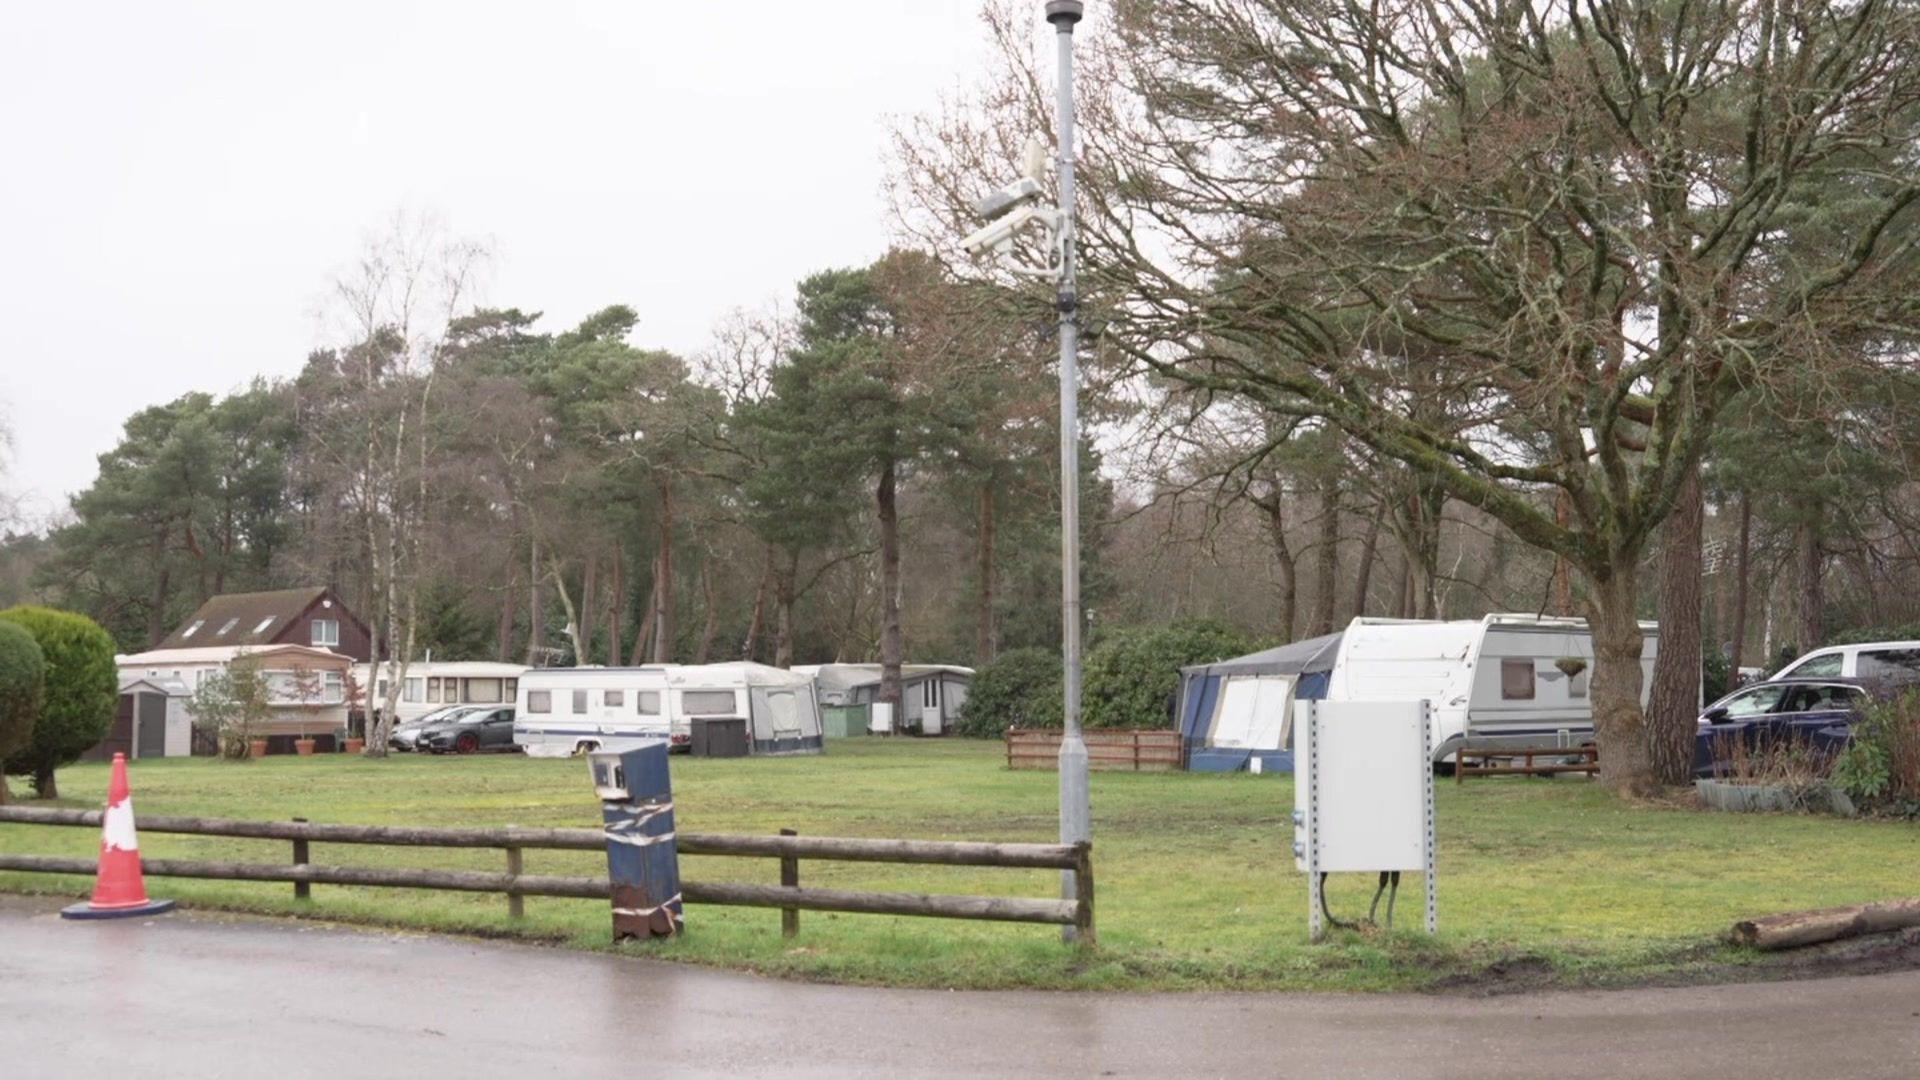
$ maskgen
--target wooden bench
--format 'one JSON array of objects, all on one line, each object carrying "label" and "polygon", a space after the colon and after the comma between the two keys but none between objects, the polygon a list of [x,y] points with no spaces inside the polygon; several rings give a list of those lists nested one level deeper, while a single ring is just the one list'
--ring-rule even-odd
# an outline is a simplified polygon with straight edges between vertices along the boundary
[{"label": "wooden bench", "polygon": [[[1463,783],[1467,775],[1521,775],[1540,776],[1577,772],[1594,777],[1599,770],[1597,746],[1591,742],[1578,746],[1472,746],[1463,744],[1454,752],[1454,773],[1456,784]],[[1517,764],[1497,765],[1497,761],[1521,762]],[[1578,761],[1563,760],[1577,757]]]}]

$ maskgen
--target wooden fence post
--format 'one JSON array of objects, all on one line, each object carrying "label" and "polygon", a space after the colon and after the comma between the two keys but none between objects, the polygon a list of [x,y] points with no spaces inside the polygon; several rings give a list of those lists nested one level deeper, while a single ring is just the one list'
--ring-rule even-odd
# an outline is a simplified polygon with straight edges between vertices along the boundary
[{"label": "wooden fence post", "polygon": [[[304,837],[292,840],[292,860],[295,865],[304,865],[310,862],[309,842]],[[311,900],[311,886],[309,882],[301,881],[294,884],[295,900]],[[305,824],[308,819],[301,817],[295,817],[291,820],[296,823]]]},{"label": "wooden fence post", "polygon": [[1091,853],[1091,842],[1082,840],[1074,844],[1076,899],[1074,916],[1076,931],[1075,937],[1078,948],[1089,950],[1095,948],[1097,944],[1094,920],[1094,884]]},{"label": "wooden fence post", "polygon": [[[506,853],[506,871],[516,886],[523,871],[523,848],[510,846],[505,849]],[[515,889],[510,889],[508,895],[510,919],[519,920],[524,918],[524,895]]]},{"label": "wooden fence post", "polygon": [[[799,887],[799,867],[797,857],[783,856],[780,860],[780,884],[784,887]],[[797,936],[799,925],[799,909],[790,907],[782,909],[781,923],[783,937],[790,938]],[[796,829],[782,828],[779,834],[783,836],[797,836]]]}]

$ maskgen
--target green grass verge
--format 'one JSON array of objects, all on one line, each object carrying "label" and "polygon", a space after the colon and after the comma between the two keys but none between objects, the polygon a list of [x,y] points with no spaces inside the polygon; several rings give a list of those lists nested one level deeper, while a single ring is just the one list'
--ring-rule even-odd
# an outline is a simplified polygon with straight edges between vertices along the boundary
[{"label": "green grass verge", "polygon": [[[1289,856],[1292,782],[1275,776],[1095,773],[1093,791],[1100,950],[1088,957],[1062,945],[1054,928],[805,912],[797,940],[782,939],[775,910],[692,906],[683,939],[620,948],[666,958],[798,977],[890,985],[1110,989],[1407,989],[1521,964],[1559,982],[1602,983],[1666,977],[1752,962],[1755,956],[1718,944],[1734,920],[1754,914],[1907,895],[1920,853],[1920,827],[1903,823],[1779,815],[1731,815],[1622,803],[1582,780],[1493,779],[1439,784],[1441,934],[1345,934],[1320,947],[1306,942],[1306,885]],[[673,760],[678,824],[683,831],[930,838],[1046,841],[1055,836],[1055,774],[1006,771],[997,743],[849,739],[816,758]],[[502,756],[365,759],[334,756],[233,763],[202,759],[136,762],[135,805],[144,813],[390,824],[597,826],[598,810],[581,763]],[[547,940],[583,948],[609,948],[604,903],[528,897],[526,920],[510,923],[502,896],[316,886],[311,902],[295,902],[289,885],[153,879],[149,891],[196,906]],[[1058,889],[1054,872],[802,862],[803,885],[1047,897]],[[500,852],[315,844],[314,862],[501,869]],[[291,858],[286,843],[145,835],[147,856],[275,861]],[[92,830],[0,825],[0,849],[89,856],[99,843]],[[777,881],[773,860],[688,856],[681,869],[688,879]],[[97,806],[107,787],[104,765],[76,765],[58,775],[67,805]],[[527,852],[529,873],[604,873],[595,853]],[[88,883],[71,877],[0,873],[0,890],[81,894]],[[1353,874],[1328,890],[1335,913],[1362,913],[1372,885]],[[1418,888],[1403,896],[1402,925],[1418,925]]]}]

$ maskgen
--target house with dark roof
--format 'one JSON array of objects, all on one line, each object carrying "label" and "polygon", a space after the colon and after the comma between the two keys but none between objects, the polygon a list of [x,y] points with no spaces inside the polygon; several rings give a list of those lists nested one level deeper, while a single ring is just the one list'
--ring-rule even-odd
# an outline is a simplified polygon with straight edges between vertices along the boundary
[{"label": "house with dark roof", "polygon": [[364,663],[374,660],[374,638],[369,626],[348,610],[330,586],[212,596],[183,624],[154,646],[154,651],[239,646],[294,645],[323,648]]}]

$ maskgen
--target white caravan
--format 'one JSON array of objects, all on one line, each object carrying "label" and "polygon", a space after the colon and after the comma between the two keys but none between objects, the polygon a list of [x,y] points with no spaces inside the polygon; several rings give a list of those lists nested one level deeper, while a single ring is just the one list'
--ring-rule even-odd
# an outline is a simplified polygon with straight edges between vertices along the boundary
[{"label": "white caravan", "polygon": [[[1227,661],[1185,668],[1178,723],[1190,743],[1190,766],[1199,772],[1238,769],[1257,756],[1271,767],[1290,768],[1294,704],[1301,700],[1431,702],[1433,759],[1442,761],[1466,740],[1475,745],[1577,745],[1590,739],[1593,728],[1589,686],[1593,663],[1592,640],[1583,619],[1493,613],[1479,620],[1431,621],[1356,618],[1342,632]],[[1657,624],[1644,623],[1642,704],[1650,687],[1657,646]]]},{"label": "white caravan", "polygon": [[[510,704],[516,702],[518,679],[529,670],[527,665],[484,661],[416,661],[406,665],[403,684],[395,710],[395,727],[451,705],[467,704],[484,705]],[[358,664],[353,668],[361,706],[369,711],[384,707],[390,678],[400,670],[397,662],[385,661],[373,664]]]},{"label": "white caravan", "polygon": [[597,749],[622,749],[643,741],[670,740],[675,747],[685,742],[685,735],[675,727],[668,709],[668,665],[632,667],[539,668],[529,670],[519,678],[514,739],[530,757],[564,757]]},{"label": "white caravan", "polygon": [[677,741],[689,739],[693,717],[745,718],[752,754],[819,753],[824,747],[814,679],[811,675],[751,662],[724,663],[674,667],[667,670],[673,738]]}]

